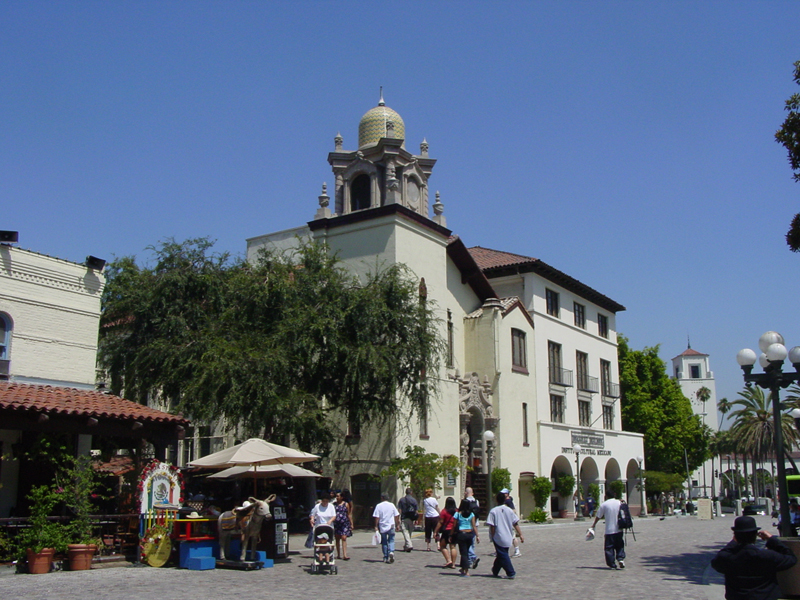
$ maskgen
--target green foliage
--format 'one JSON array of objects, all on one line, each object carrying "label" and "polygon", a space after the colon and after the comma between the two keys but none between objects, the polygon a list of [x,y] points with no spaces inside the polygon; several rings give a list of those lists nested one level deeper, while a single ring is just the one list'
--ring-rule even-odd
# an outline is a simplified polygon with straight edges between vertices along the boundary
[{"label": "green foliage", "polygon": [[531,512],[528,517],[528,521],[535,523],[542,523],[547,522],[548,518],[547,514],[542,508],[537,508]]},{"label": "green foliage", "polygon": [[494,468],[492,471],[492,500],[503,488],[511,489],[511,474],[509,470],[505,468]]},{"label": "green foliage", "polygon": [[609,489],[615,498],[621,499],[625,499],[625,494],[626,488],[625,483],[620,480],[614,480],[608,484]]},{"label": "green foliage", "polygon": [[442,487],[441,482],[446,475],[457,476],[461,468],[461,462],[457,457],[450,455],[442,457],[434,453],[429,453],[419,446],[405,448],[405,457],[392,459],[390,466],[381,472],[382,477],[396,477],[405,485],[411,486],[414,498],[421,499],[426,488],[431,488],[435,491]]},{"label": "green foliage", "polygon": [[571,496],[575,487],[575,477],[568,474],[559,474],[556,480],[556,490],[558,494],[565,498],[567,498]]},{"label": "green foliage", "polygon": [[598,505],[600,500],[600,486],[596,483],[590,483],[587,490],[587,497],[590,497],[594,499],[596,505]]},{"label": "green foliage", "polygon": [[552,487],[552,482],[548,477],[538,476],[534,477],[530,485],[530,491],[538,508],[546,508],[551,495]]},{"label": "green foliage", "polygon": [[654,495],[662,493],[676,492],[680,492],[683,488],[685,476],[681,474],[666,473],[650,470],[644,471],[645,481],[645,490],[648,495]]},{"label": "green foliage", "polygon": [[63,492],[52,486],[44,485],[33,487],[28,496],[30,517],[28,521],[29,526],[21,531],[14,541],[16,558],[23,559],[28,548],[38,553],[44,548],[52,548],[57,552],[64,552],[72,541],[71,530],[69,526],[56,521],[47,520],[56,505],[63,500]]},{"label": "green foliage", "polygon": [[[800,93],[794,93],[785,101],[785,108],[787,115],[780,129],[776,131],[775,136],[776,141],[784,146],[788,153],[788,158],[791,169],[794,173],[793,178],[800,183]],[[796,252],[800,251],[800,214],[796,214],[786,235],[786,241],[792,251]],[[800,85],[800,60],[794,63],[794,73],[793,78],[795,83]]]},{"label": "green foliage", "polygon": [[93,495],[99,484],[97,475],[92,466],[92,459],[86,455],[77,457],[68,457],[57,472],[56,477],[57,484],[62,492],[61,496],[64,503],[72,512],[74,517],[69,525],[73,543],[92,543],[94,539],[90,516],[94,510]]},{"label": "green foliage", "polygon": [[670,473],[685,473],[684,449],[688,455],[689,469],[694,470],[709,458],[708,447],[710,431],[693,412],[690,400],[683,395],[678,384],[667,375],[664,362],[658,356],[658,346],[638,351],[631,350],[624,336],[618,334],[618,346],[621,394],[621,414],[624,429],[644,434],[644,444],[647,463],[654,470]]},{"label": "green foliage", "polygon": [[[772,407],[772,395],[766,396],[763,389],[755,386],[739,391],[738,398],[731,403],[732,410],[730,417],[733,423],[730,429],[736,452],[751,456],[754,460],[761,461],[773,453],[774,443],[774,423]],[[788,414],[782,413],[781,419],[784,447],[787,451],[791,451],[793,447],[800,439],[794,425],[794,421]],[[797,400],[791,393],[786,399],[787,404],[791,406],[796,405]]]},{"label": "green foliage", "polygon": [[195,420],[209,422],[224,417],[230,424],[244,426],[247,434],[283,439],[289,433],[301,448],[326,453],[332,441],[330,414],[334,410],[360,426],[395,418],[404,422],[428,408],[429,386],[436,385],[436,377],[426,378],[426,373],[437,374],[444,346],[431,303],[419,300],[418,279],[402,265],[376,270],[360,279],[344,268],[323,243],[302,244],[293,254],[263,253],[254,261],[233,260],[226,254],[212,254],[212,243],[204,238],[178,243],[170,240],[154,248],[155,266],[140,267],[132,256],[119,259],[109,265],[103,299],[100,363],[108,372],[113,392],[141,402],[157,392],[173,411],[183,410]]}]

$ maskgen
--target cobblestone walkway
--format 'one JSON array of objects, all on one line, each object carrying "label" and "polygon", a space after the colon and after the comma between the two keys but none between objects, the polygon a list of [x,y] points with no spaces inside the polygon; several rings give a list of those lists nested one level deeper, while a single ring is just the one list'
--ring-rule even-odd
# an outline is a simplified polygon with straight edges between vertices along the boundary
[{"label": "cobblestone walkway", "polygon": [[[521,599],[560,599],[571,597],[580,599],[662,597],[704,600],[723,599],[722,580],[707,566],[714,553],[731,538],[732,516],[702,522],[693,517],[635,519],[636,542],[628,536],[626,570],[612,571],[604,565],[601,534],[592,542],[583,541],[588,522],[524,526],[523,556],[514,559],[518,577],[514,581],[489,577],[492,561],[487,531],[481,526],[483,542],[477,549],[482,562],[470,578],[457,577],[457,570],[443,569],[441,554],[424,552],[424,540],[415,538],[416,550],[410,553],[397,552],[395,564],[383,564],[380,549],[368,545],[369,533],[360,531],[351,539],[350,562],[339,561],[339,575],[311,575],[308,570],[310,562],[307,550],[291,555],[291,560],[268,569],[248,572],[221,569],[197,572],[171,568],[159,569],[138,566],[98,569],[82,572],[61,572],[44,575],[9,575],[0,577],[0,596],[5,599],[70,600],[139,600],[151,596],[165,599],[220,600],[231,598],[278,598],[282,600],[304,600],[318,596],[334,598],[363,597],[380,598],[445,596],[450,597]],[[758,517],[760,526],[772,530],[767,517]],[[301,538],[292,538],[293,549],[303,548]]]}]

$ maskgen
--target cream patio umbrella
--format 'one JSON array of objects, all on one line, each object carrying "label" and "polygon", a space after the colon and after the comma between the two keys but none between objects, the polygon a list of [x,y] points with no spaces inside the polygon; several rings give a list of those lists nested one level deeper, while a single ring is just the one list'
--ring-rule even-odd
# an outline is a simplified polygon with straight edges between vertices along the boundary
[{"label": "cream patio umbrella", "polygon": [[316,478],[322,476],[317,473],[293,464],[285,464],[287,465],[249,466],[237,466],[228,468],[213,474],[208,477],[210,479],[223,479],[244,478],[252,475],[252,476],[263,479],[288,477],[297,478]]},{"label": "cream patio umbrella", "polygon": [[257,438],[251,438],[239,444],[190,462],[189,467],[226,468],[236,466],[253,467],[254,487],[258,476],[258,471],[260,467],[271,465],[291,465],[319,460],[319,456],[276,444]]}]

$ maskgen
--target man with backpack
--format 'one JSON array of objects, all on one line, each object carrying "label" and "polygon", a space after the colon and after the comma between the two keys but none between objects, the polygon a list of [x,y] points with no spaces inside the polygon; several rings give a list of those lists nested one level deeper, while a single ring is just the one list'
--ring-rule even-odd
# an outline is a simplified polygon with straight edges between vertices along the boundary
[{"label": "man with backpack", "polygon": [[404,539],[404,551],[409,552],[413,551],[412,535],[418,516],[418,503],[412,494],[412,490],[409,486],[406,490],[406,494],[398,503],[398,507],[401,517],[402,529],[401,529]]},{"label": "man with backpack", "polygon": [[[478,523],[479,507],[480,509],[479,501],[474,496],[472,487],[466,487],[464,501],[468,502],[471,510],[475,517],[476,528]],[[476,569],[480,560],[477,556],[475,550],[475,539],[474,537],[470,546],[468,556],[470,565],[472,569]]]},{"label": "man with backpack", "polygon": [[609,491],[610,497],[604,502],[599,507],[590,531],[594,536],[594,529],[599,519],[605,518],[604,550],[606,563],[612,569],[625,569],[624,561],[626,557],[624,543],[624,530],[632,527],[632,522],[627,504],[614,497],[614,491]]}]

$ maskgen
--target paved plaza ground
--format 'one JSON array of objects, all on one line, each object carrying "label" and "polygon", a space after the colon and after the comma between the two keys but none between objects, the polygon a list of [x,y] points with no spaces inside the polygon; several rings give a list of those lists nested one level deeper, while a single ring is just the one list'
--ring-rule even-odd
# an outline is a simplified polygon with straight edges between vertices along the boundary
[{"label": "paved plaza ground", "polygon": [[[105,600],[139,600],[149,596],[163,599],[220,600],[228,598],[271,598],[290,600],[318,597],[345,598],[449,597],[483,599],[501,597],[505,600],[523,599],[668,598],[721,600],[724,596],[721,578],[708,565],[715,552],[731,539],[732,515],[704,522],[694,517],[679,517],[635,519],[636,542],[628,536],[626,569],[617,571],[605,568],[602,545],[602,522],[598,527],[598,539],[588,542],[583,539],[589,522],[564,521],[549,525],[524,525],[526,543],[522,545],[523,556],[513,560],[518,573],[515,581],[489,577],[492,561],[487,531],[481,526],[482,543],[477,550],[482,562],[469,578],[457,577],[458,570],[442,569],[441,554],[424,552],[424,539],[415,537],[416,550],[410,553],[397,552],[395,564],[383,564],[380,548],[369,546],[370,532],[358,531],[352,539],[351,561],[339,561],[339,575],[310,575],[310,551],[302,549],[302,538],[293,535],[291,559],[272,568],[249,572],[229,570],[191,571],[169,568],[160,569],[138,566],[95,569],[82,572],[58,572],[45,575],[5,575],[0,577],[0,597],[4,599],[71,600],[94,598]],[[757,517],[760,526],[776,533],[768,517]]]}]

